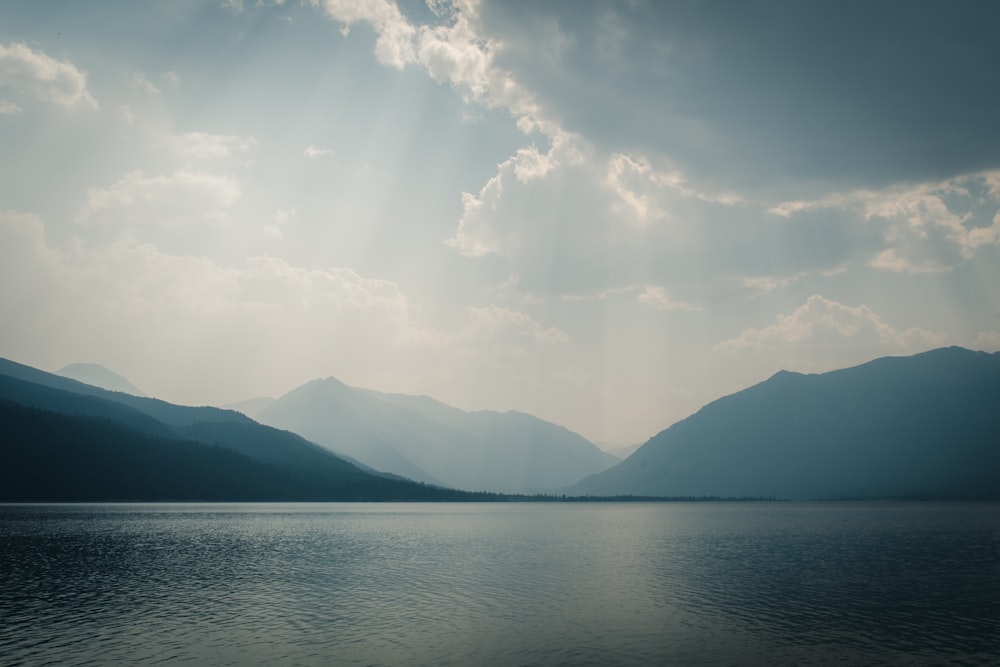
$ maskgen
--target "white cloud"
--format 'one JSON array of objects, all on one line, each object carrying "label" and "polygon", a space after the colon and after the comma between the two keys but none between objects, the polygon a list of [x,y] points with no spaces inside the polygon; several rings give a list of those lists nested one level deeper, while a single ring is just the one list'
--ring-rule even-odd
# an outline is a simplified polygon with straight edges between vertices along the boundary
[{"label": "white cloud", "polygon": [[664,182],[655,172],[651,172],[648,162],[634,159],[628,155],[620,154],[612,157],[609,161],[607,175],[607,184],[618,196],[627,212],[641,224],[645,224],[649,220],[664,217],[665,213],[656,203],[656,191]]},{"label": "white cloud", "polygon": [[477,195],[462,193],[462,204],[463,212],[454,236],[446,241],[448,245],[456,249],[460,254],[471,257],[478,257],[490,254],[504,254],[511,250],[502,241],[491,223],[491,212],[497,209],[506,182],[517,178],[519,156],[515,155],[500,165],[497,174],[489,179]]},{"label": "white cloud", "polygon": [[477,195],[462,193],[463,212],[455,233],[446,243],[465,256],[476,257],[491,254],[508,255],[514,250],[518,230],[499,226],[495,215],[505,189],[543,179],[554,170],[566,163],[574,164],[579,163],[581,159],[576,136],[561,133],[546,152],[542,153],[534,146],[519,149],[516,153],[498,166],[497,174],[489,179]]},{"label": "white cloud", "polygon": [[314,6],[321,6],[330,18],[341,23],[345,34],[354,23],[368,22],[378,34],[375,51],[379,63],[398,68],[413,64],[424,67],[434,80],[452,85],[462,93],[467,101],[493,108],[507,108],[525,133],[539,131],[551,137],[561,132],[556,123],[540,118],[540,110],[530,93],[507,72],[495,66],[495,56],[502,44],[483,35],[477,29],[479,4],[477,0],[457,0],[448,4],[437,2],[431,7],[440,16],[448,16],[448,22],[437,26],[423,25],[416,27],[409,23],[395,4],[386,0],[310,0]]},{"label": "white cloud", "polygon": [[318,147],[314,145],[310,145],[303,150],[303,155],[308,158],[313,159],[330,155],[334,152],[331,149]]},{"label": "white cloud", "polygon": [[71,63],[54,59],[42,52],[33,50],[24,44],[15,42],[7,45],[0,44],[0,86],[8,87],[27,93],[40,100],[66,108],[81,107],[97,109],[99,105],[87,89],[86,73],[78,69]]},{"label": "white cloud", "polygon": [[147,176],[141,171],[130,172],[109,188],[92,188],[87,191],[86,201],[78,216],[80,222],[98,222],[122,224],[133,226],[155,225],[176,226],[193,223],[222,221],[228,210],[241,196],[240,184],[235,179],[202,172],[181,170],[166,176]]},{"label": "white cloud", "polygon": [[420,327],[410,320],[406,298],[396,283],[360,275],[349,268],[312,269],[296,266],[274,256],[255,256],[229,267],[206,257],[166,253],[152,245],[123,237],[105,246],[76,241],[62,251],[46,241],[44,225],[36,216],[9,211],[0,213],[0,266],[19,279],[0,281],[0,312],[20,314],[0,335],[0,344],[7,354],[22,354],[29,360],[39,330],[62,336],[55,350],[71,359],[101,349],[147,371],[150,387],[167,397],[177,394],[208,401],[213,391],[228,393],[210,400],[233,399],[231,377],[239,380],[249,373],[258,384],[246,391],[273,391],[283,383],[296,384],[331,370],[331,363],[358,373],[384,365],[403,330]]},{"label": "white cloud", "polygon": [[22,111],[21,107],[14,103],[6,100],[0,100],[0,115],[13,115],[21,113]]},{"label": "white cloud", "polygon": [[257,141],[253,135],[243,136],[192,132],[173,136],[168,140],[172,150],[182,157],[197,161],[224,160],[246,157],[254,151],[257,145]]},{"label": "white cloud", "polygon": [[814,294],[805,303],[790,314],[777,316],[775,323],[766,327],[746,329],[736,337],[719,343],[715,349],[732,354],[748,351],[804,346],[813,348],[834,347],[850,347],[867,352],[885,350],[911,353],[942,344],[944,340],[944,334],[916,328],[898,331],[884,321],[867,306],[849,306]]},{"label": "white cloud", "polygon": [[[880,190],[858,190],[846,193],[834,193],[815,200],[799,200],[784,202],[772,207],[769,212],[788,218],[800,213],[825,209],[840,209],[878,227],[884,246],[874,250],[869,263],[873,268],[898,273],[926,273],[947,271],[972,258],[979,247],[1000,244],[1000,171],[987,171],[956,177],[939,182],[900,186],[890,186]],[[986,197],[974,194],[974,190],[986,190]]]},{"label": "white cloud", "polygon": [[395,3],[385,0],[310,0],[314,6],[320,5],[328,16],[342,24],[342,32],[346,35],[353,24],[360,22],[369,22],[378,34],[375,49],[375,54],[380,63],[400,69],[414,60],[413,49],[413,40],[416,30],[404,17]]},{"label": "white cloud", "polygon": [[[44,223],[36,216],[9,211],[0,214],[0,266],[19,279],[0,282],[0,312],[23,314],[0,332],[0,346],[9,353],[30,361],[36,334],[57,324],[65,335],[57,347],[67,361],[102,350],[120,366],[145,369],[136,379],[163,397],[185,396],[188,401],[234,400],[233,387],[250,395],[292,386],[321,375],[334,374],[358,386],[394,386],[425,390],[437,380],[454,392],[454,376],[503,378],[513,362],[523,375],[530,375],[536,349],[557,347],[569,340],[566,332],[541,323],[527,313],[495,305],[468,308],[464,321],[451,334],[426,326],[413,317],[407,297],[396,282],[362,275],[346,266],[318,269],[294,265],[277,256],[259,255],[228,266],[204,256],[172,254],[124,235],[106,246],[77,241],[61,251],[46,240]],[[430,376],[425,385],[416,380]]]}]

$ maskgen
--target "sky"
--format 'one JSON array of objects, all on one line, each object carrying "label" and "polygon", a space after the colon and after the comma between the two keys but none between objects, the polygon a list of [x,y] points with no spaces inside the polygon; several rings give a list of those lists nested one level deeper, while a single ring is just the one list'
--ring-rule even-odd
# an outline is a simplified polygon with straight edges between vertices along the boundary
[{"label": "sky", "polygon": [[347,384],[387,392],[425,394],[464,409],[521,410],[555,422],[600,443],[640,443],[714,399],[762,381],[778,370],[819,372],[948,345],[1000,351],[1000,47],[997,2],[908,0],[535,2],[377,0],[102,2],[7,0],[0,7],[0,356],[52,371],[74,362],[101,363],[156,397],[184,404],[221,404],[284,393],[314,378],[335,376]]}]

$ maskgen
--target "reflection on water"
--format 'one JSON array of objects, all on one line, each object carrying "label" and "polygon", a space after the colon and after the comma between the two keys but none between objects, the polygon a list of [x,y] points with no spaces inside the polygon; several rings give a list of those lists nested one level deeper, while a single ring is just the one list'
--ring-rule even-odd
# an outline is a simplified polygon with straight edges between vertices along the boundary
[{"label": "reflection on water", "polygon": [[192,661],[198,664],[689,664],[1000,664],[1000,504],[622,504],[162,505],[0,506],[0,664],[76,663],[125,664]]}]

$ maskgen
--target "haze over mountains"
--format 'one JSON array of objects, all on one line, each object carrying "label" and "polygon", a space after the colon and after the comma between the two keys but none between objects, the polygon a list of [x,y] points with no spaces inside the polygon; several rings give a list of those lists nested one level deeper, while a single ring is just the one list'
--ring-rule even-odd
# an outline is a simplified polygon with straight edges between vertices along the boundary
[{"label": "haze over mountains", "polygon": [[1000,353],[975,352],[960,348],[945,348],[909,357],[884,357],[856,367],[820,374],[806,375],[784,371],[755,386],[713,402],[652,438],[621,464],[570,487],[568,493],[691,496],[814,498],[864,497],[1000,498]]},{"label": "haze over mountains", "polygon": [[136,396],[147,396],[125,378],[101,365],[93,363],[74,363],[66,366],[57,371],[57,375],[73,379],[86,384],[112,391],[122,392]]},{"label": "haze over mountains", "polygon": [[445,489],[565,492],[569,495],[703,497],[1000,499],[1000,355],[949,347],[909,357],[886,357],[855,367],[811,376],[784,371],[757,385],[718,400],[658,434],[620,464],[580,436],[521,412],[466,412],[424,396],[397,395],[352,388],[332,378],[307,383],[276,400],[262,399],[251,404],[259,418],[300,434],[262,424],[236,411],[209,407],[188,407],[101,388],[0,358],[0,500],[473,500],[488,496]]},{"label": "haze over mountains", "polygon": [[237,412],[209,407],[187,407],[99,388],[0,358],[0,501],[203,500],[412,500],[472,499],[476,496],[438,488],[367,471],[294,434],[262,425]]},{"label": "haze over mountains", "polygon": [[417,480],[460,489],[532,493],[550,491],[564,487],[588,475],[605,470],[620,461],[578,434],[524,413],[483,411],[467,412],[424,396],[389,394],[349,387],[333,377],[309,382],[259,409],[254,416],[263,423],[289,430],[376,469]]}]

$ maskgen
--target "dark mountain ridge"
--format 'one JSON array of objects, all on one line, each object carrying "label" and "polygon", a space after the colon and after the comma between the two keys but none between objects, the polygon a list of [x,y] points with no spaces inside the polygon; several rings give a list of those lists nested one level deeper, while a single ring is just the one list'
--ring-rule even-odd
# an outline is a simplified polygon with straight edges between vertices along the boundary
[{"label": "dark mountain ridge", "polygon": [[72,393],[103,398],[132,408],[168,425],[181,426],[197,422],[216,421],[253,423],[251,419],[239,412],[206,406],[197,407],[176,405],[159,399],[132,395],[122,392],[108,390],[72,379],[53,374],[5,359],[0,358],[0,374]]},{"label": "dark mountain ridge", "polygon": [[476,499],[474,494],[461,493],[363,469],[294,434],[259,424],[237,412],[204,407],[192,408],[105,390],[0,359],[0,498],[7,501],[78,500],[404,500]]},{"label": "dark mountain ridge", "polygon": [[570,493],[745,497],[828,498],[853,497],[1000,498],[1000,353],[974,352],[953,346],[908,357],[886,357],[855,367],[810,376],[783,370],[762,383],[713,402],[654,437],[622,463],[568,488]]}]

